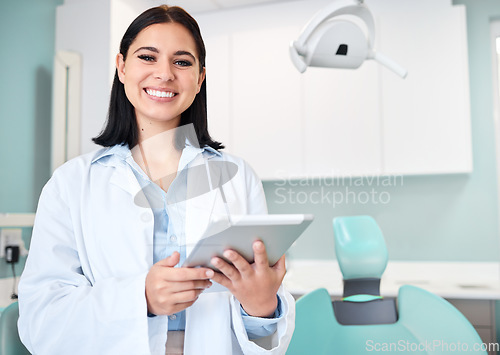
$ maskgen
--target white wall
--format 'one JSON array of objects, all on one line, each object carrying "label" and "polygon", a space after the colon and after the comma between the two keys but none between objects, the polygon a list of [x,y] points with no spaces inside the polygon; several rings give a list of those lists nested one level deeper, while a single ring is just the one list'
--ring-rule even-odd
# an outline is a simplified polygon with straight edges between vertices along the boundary
[{"label": "white wall", "polygon": [[472,165],[466,26],[464,6],[452,6],[451,0],[371,0],[365,2],[374,15],[376,24],[375,48],[410,70],[405,80],[372,61],[367,61],[357,70],[310,68],[302,75],[292,66],[288,53],[288,43],[297,38],[301,29],[315,13],[332,2],[323,0],[271,4],[196,15],[207,45],[207,67],[209,123],[214,136],[226,143],[229,151],[246,158],[262,178],[271,179],[308,177],[395,174],[434,174],[471,172]]},{"label": "white wall", "polygon": [[98,147],[90,139],[99,133],[105,120],[109,97],[109,83],[110,23],[110,1],[89,0],[84,2],[73,1],[58,7],[56,15],[56,33],[55,50],[64,50],[73,51],[82,54],[82,69],[81,126],[81,153],[88,152]]}]

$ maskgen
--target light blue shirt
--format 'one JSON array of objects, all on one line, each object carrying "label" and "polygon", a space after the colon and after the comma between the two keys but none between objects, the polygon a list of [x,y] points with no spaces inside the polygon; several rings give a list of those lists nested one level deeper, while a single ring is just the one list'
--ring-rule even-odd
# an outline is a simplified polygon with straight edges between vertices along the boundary
[{"label": "light blue shirt", "polygon": [[[180,209],[175,209],[176,218],[169,218],[168,194],[150,179],[132,157],[130,149],[126,146],[117,145],[110,149],[107,155],[114,155],[124,160],[132,169],[151,206],[154,216],[153,261],[155,263],[169,256],[175,251],[180,253],[180,261],[176,267],[182,265],[186,258],[185,237],[182,223],[175,223],[174,220],[184,220],[185,212]],[[242,318],[245,328],[250,339],[254,339],[270,335],[276,331],[277,323],[282,316],[280,299],[278,295],[278,306],[272,318],[261,318],[249,316],[241,307]],[[221,155],[221,153],[208,146],[197,148],[187,144],[182,152],[179,164],[179,171],[184,168],[200,154],[209,155]],[[185,330],[185,310],[169,316],[168,330]],[[181,174],[173,180],[172,185],[181,186],[186,186],[186,181],[178,181],[186,178],[186,174]],[[180,192],[176,191],[177,197]]]}]

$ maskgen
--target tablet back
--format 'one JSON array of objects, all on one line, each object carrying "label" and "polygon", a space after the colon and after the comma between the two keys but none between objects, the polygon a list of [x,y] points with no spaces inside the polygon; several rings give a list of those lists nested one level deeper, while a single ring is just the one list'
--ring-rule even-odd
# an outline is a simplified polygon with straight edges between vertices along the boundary
[{"label": "tablet back", "polygon": [[206,236],[197,243],[183,265],[189,267],[203,266],[217,270],[209,261],[215,256],[220,257],[228,262],[222,255],[225,250],[230,249],[237,251],[240,254],[250,263],[254,262],[254,257],[252,247],[253,242],[257,240],[262,240],[266,248],[270,265],[274,265],[311,223],[313,219],[313,215],[295,214],[285,214],[283,215],[256,215],[232,216],[232,222],[227,228],[212,235]]}]

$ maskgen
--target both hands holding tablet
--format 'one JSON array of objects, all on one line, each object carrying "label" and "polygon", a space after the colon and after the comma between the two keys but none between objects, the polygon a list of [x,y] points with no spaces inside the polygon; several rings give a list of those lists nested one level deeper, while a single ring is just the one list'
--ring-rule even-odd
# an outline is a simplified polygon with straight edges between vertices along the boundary
[{"label": "both hands holding tablet", "polygon": [[248,315],[259,317],[270,317],[277,308],[277,292],[286,273],[284,254],[273,266],[269,265],[266,249],[262,241],[257,240],[252,245],[255,261],[250,263],[236,251],[228,249],[222,255],[232,263],[229,263],[218,257],[212,258],[211,262],[220,272],[205,267],[195,268],[184,267],[180,268],[175,268],[180,258],[179,253],[175,252],[170,256],[153,265],[146,278],[146,298],[149,312],[158,315],[169,315],[183,310],[191,306],[205,289],[211,286],[210,279],[227,288],[238,300]]}]

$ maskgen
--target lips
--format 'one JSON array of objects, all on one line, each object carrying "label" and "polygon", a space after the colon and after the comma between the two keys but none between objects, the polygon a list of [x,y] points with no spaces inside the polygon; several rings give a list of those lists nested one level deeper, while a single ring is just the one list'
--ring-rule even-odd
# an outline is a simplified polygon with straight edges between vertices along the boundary
[{"label": "lips", "polygon": [[177,95],[178,94],[171,91],[156,90],[150,89],[144,89],[147,94],[154,97],[161,98],[171,98]]}]

